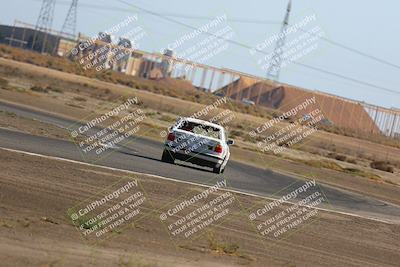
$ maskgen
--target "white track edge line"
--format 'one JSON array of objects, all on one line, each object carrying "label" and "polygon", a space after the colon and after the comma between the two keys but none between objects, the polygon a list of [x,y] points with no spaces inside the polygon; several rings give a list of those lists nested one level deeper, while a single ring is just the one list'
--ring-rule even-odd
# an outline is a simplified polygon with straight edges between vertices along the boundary
[{"label": "white track edge line", "polygon": [[[45,155],[36,153],[19,150],[12,149],[8,148],[0,147],[1,150],[17,153],[40,157],[49,159],[62,161],[84,165],[89,166],[101,168],[110,170],[124,172],[132,174],[140,175],[144,175],[159,179],[198,186],[208,188],[212,186],[208,185],[200,184],[192,182],[179,180],[172,178],[151,174],[127,170],[106,166],[89,163],[58,157]],[[389,224],[399,224],[392,221],[375,218],[341,211],[331,210],[323,208],[317,207],[312,207],[312,208],[326,212],[333,213],[366,219],[378,222]],[[273,201],[278,200],[277,198],[273,198],[236,190],[232,189],[220,188],[220,190],[253,197],[265,199]],[[288,204],[293,204],[293,203],[286,201],[282,201]]]}]

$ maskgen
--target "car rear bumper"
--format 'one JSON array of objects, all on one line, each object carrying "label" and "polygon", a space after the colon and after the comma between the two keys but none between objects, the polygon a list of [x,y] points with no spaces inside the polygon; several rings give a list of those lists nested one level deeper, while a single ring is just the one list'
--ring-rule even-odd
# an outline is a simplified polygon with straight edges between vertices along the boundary
[{"label": "car rear bumper", "polygon": [[187,153],[184,151],[173,151],[173,148],[172,148],[167,145],[166,144],[165,149],[165,150],[169,151],[173,157],[175,159],[184,161],[192,163],[198,165],[208,167],[218,167],[223,164],[223,159],[217,156],[215,156],[199,153],[195,153],[193,152]]}]

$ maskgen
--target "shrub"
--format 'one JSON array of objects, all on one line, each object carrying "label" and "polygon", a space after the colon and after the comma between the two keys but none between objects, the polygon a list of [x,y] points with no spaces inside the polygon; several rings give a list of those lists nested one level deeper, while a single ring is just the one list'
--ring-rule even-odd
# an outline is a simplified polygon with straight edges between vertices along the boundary
[{"label": "shrub", "polygon": [[30,90],[37,92],[48,93],[48,90],[47,89],[42,87],[38,85],[35,85],[31,87]]},{"label": "shrub", "polygon": [[394,173],[394,168],[391,166],[390,166],[388,162],[382,161],[372,161],[370,164],[370,166],[371,168],[381,170],[387,172]]},{"label": "shrub", "polygon": [[149,86],[144,84],[142,84],[138,87],[142,90],[144,90],[148,91],[149,90]]},{"label": "shrub", "polygon": [[347,156],[335,153],[332,153],[332,152],[328,154],[328,157],[341,161],[345,161],[347,160]]},{"label": "shrub", "polygon": [[228,254],[234,254],[238,251],[239,247],[236,243],[219,242],[214,236],[215,235],[211,234],[207,236],[209,247],[209,248],[214,251],[221,252]]},{"label": "shrub", "polygon": [[0,77],[0,86],[5,88],[6,87],[8,86],[8,81]]},{"label": "shrub", "polygon": [[231,136],[234,137],[238,137],[242,136],[242,133],[239,131],[235,130],[231,130],[230,133]]},{"label": "shrub", "polygon": [[347,159],[347,161],[348,163],[357,164],[357,161],[354,159]]},{"label": "shrub", "polygon": [[59,93],[63,93],[62,89],[58,88],[59,87],[48,86],[44,89],[46,90],[55,92]]},{"label": "shrub", "polygon": [[301,162],[312,167],[319,168],[324,168],[339,171],[343,171],[344,169],[339,165],[332,161],[324,160],[301,160],[299,159],[295,161]]},{"label": "shrub", "polygon": [[380,181],[381,179],[381,177],[373,173],[367,172],[365,172],[361,170],[354,168],[346,168],[343,170],[347,173],[348,173],[359,176],[368,178],[375,181]]},{"label": "shrub", "polygon": [[162,115],[160,119],[160,120],[164,121],[171,122],[171,123],[176,121],[176,118],[168,115]]},{"label": "shrub", "polygon": [[72,98],[77,101],[84,102],[88,101],[85,99],[87,98],[85,98],[79,96]]},{"label": "shrub", "polygon": [[342,161],[346,161],[347,157],[344,155],[337,154],[335,157],[336,160]]}]

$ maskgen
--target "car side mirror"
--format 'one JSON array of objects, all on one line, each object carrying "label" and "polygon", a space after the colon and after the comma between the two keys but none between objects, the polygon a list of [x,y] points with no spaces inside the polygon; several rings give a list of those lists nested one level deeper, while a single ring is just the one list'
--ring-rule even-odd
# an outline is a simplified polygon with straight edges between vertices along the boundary
[{"label": "car side mirror", "polygon": [[234,145],[234,140],[228,140],[227,143],[229,145]]}]

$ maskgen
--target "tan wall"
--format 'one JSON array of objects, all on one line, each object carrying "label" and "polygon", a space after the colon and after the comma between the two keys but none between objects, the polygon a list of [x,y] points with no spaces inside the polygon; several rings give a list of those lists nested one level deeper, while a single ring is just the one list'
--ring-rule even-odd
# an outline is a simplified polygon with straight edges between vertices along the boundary
[{"label": "tan wall", "polygon": [[362,105],[356,102],[349,101],[336,97],[322,93],[303,90],[299,88],[290,86],[277,86],[267,82],[260,82],[254,79],[248,77],[244,77],[221,89],[231,98],[239,101],[244,98],[248,98],[258,104],[270,108],[276,109],[285,112],[300,104],[306,100],[315,96],[316,100],[316,105],[309,106],[307,109],[299,112],[300,117],[307,114],[318,107],[323,112],[324,116],[336,126],[375,133],[379,133],[380,131]]}]

